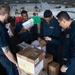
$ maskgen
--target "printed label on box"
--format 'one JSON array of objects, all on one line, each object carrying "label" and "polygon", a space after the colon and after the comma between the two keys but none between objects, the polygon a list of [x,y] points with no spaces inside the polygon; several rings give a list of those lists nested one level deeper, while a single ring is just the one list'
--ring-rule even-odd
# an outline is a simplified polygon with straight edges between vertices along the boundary
[{"label": "printed label on box", "polygon": [[35,68],[35,74],[38,75],[39,74],[43,67],[43,60],[41,60],[41,61]]},{"label": "printed label on box", "polygon": [[30,55],[33,57],[35,57],[39,54],[35,52],[32,54]]},{"label": "printed label on box", "polygon": [[39,58],[38,57],[35,61],[35,65],[39,62]]}]

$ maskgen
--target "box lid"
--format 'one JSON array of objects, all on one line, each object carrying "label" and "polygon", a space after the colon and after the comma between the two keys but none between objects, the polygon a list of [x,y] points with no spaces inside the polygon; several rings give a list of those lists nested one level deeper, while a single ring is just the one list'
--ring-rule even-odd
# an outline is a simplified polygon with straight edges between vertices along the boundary
[{"label": "box lid", "polygon": [[59,66],[59,64],[53,61],[53,62],[50,63],[51,66],[56,67],[58,64]]},{"label": "box lid", "polygon": [[[33,60],[37,60],[35,59],[37,58],[42,54],[43,54],[43,51],[41,50],[39,50],[29,47],[17,53],[17,55],[21,57],[22,58],[28,58]],[[41,56],[44,57],[43,55]]]}]

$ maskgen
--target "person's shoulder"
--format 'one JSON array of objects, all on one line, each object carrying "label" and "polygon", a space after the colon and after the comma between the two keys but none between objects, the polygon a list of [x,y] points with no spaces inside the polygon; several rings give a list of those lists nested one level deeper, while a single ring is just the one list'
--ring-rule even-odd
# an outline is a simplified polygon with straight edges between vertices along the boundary
[{"label": "person's shoulder", "polygon": [[54,16],[52,22],[55,26],[59,26],[59,22],[58,21]]},{"label": "person's shoulder", "polygon": [[0,23],[0,32],[2,29],[2,27]]},{"label": "person's shoulder", "polygon": [[2,24],[3,25],[4,24],[0,23],[0,30],[4,29],[3,28]]},{"label": "person's shoulder", "polygon": [[54,16],[53,19],[52,19],[54,23],[58,23],[58,21]]},{"label": "person's shoulder", "polygon": [[70,26],[71,30],[71,32],[74,32],[75,34],[75,21],[73,20]]},{"label": "person's shoulder", "polygon": [[41,22],[43,24],[47,23],[46,22],[45,19],[42,19]]},{"label": "person's shoulder", "polygon": [[71,24],[71,27],[74,28],[75,28],[75,20],[73,20]]},{"label": "person's shoulder", "polygon": [[75,25],[75,20],[74,21],[73,19],[72,24]]},{"label": "person's shoulder", "polygon": [[43,22],[45,22],[45,19],[40,20]]},{"label": "person's shoulder", "polygon": [[19,21],[16,25],[20,25],[24,22],[21,21],[23,20]]}]

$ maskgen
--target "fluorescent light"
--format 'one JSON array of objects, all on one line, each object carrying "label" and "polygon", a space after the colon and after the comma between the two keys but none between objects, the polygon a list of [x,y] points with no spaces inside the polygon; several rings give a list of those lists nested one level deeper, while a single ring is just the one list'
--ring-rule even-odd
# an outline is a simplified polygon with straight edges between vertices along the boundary
[{"label": "fluorescent light", "polygon": [[51,1],[53,3],[56,1]]},{"label": "fluorescent light", "polygon": [[14,1],[17,3],[19,3],[19,1]]},{"label": "fluorescent light", "polygon": [[64,4],[67,4],[67,2],[64,2]]},{"label": "fluorescent light", "polygon": [[30,2],[31,1],[27,0],[26,2]]}]

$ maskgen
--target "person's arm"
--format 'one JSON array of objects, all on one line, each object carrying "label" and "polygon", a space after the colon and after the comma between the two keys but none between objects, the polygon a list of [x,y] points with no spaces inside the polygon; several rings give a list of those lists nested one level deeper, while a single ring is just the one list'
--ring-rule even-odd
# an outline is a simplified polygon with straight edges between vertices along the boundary
[{"label": "person's arm", "polygon": [[60,25],[59,27],[57,23],[55,30],[54,36],[52,37],[51,42],[57,45],[60,45],[60,41],[59,40],[61,33],[61,28]]},{"label": "person's arm", "polygon": [[6,28],[0,27],[0,34],[1,32],[0,39],[0,47],[5,56],[18,67],[17,63],[13,55],[10,50],[9,45],[9,41],[10,37],[9,39],[8,34],[6,30],[4,29]]},{"label": "person's arm", "polygon": [[46,41],[51,42],[57,45],[60,45],[60,41],[59,40],[61,32],[61,28],[58,24],[58,22],[56,22],[56,24],[54,28],[54,34],[53,32],[52,36],[48,36],[44,37]]},{"label": "person's arm", "polygon": [[17,33],[20,34],[24,32],[26,32],[26,30],[27,29],[23,28]]},{"label": "person's arm", "polygon": [[45,40],[49,42],[49,41],[57,45],[60,45],[60,43],[59,39],[55,38],[52,38],[47,36],[43,38],[45,39]]},{"label": "person's arm", "polygon": [[20,22],[18,23],[17,23],[14,30],[14,34],[16,35],[20,34],[27,31],[25,30],[27,29],[23,28],[23,27]]},{"label": "person's arm", "polygon": [[17,68],[18,66],[17,62],[15,58],[11,52],[8,46],[4,47],[1,47],[3,52],[4,52],[4,53],[9,60],[16,65]]}]

